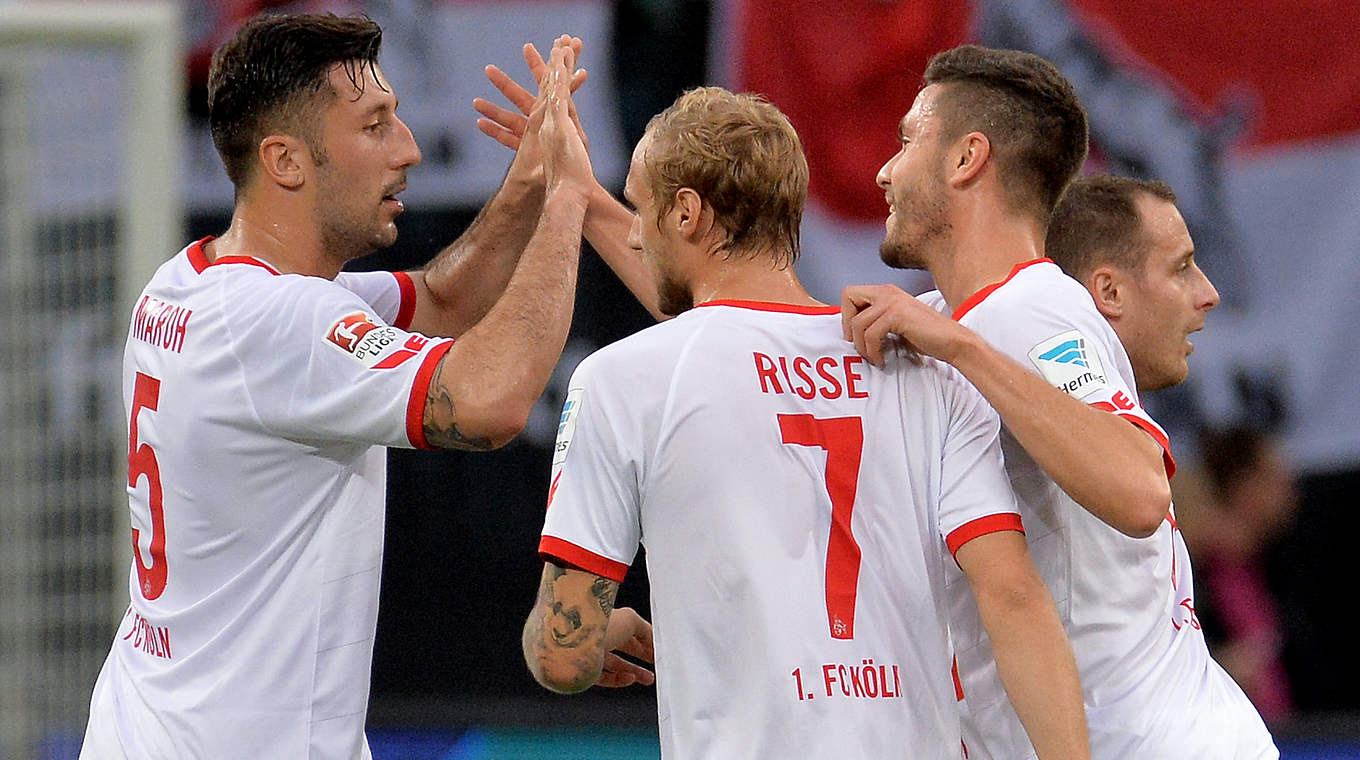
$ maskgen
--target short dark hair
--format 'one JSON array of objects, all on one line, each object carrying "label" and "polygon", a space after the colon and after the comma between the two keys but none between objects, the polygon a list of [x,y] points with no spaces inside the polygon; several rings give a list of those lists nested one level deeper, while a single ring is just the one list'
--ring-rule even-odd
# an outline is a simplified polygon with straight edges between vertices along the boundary
[{"label": "short dark hair", "polygon": [[926,85],[944,85],[939,101],[947,142],[973,131],[984,133],[991,144],[1010,203],[1018,211],[1027,212],[1046,222],[1064,189],[1084,164],[1088,149],[1087,117],[1070,83],[1050,62],[1030,53],[965,45],[934,55],[923,74]]},{"label": "short dark hair", "polygon": [[735,250],[770,253],[778,266],[794,263],[799,253],[801,220],[807,196],[809,170],[800,139],[784,113],[759,95],[732,93],[720,87],[700,87],[686,91],[673,104],[650,120],[645,133],[652,139],[642,159],[652,180],[650,190],[657,203],[658,222],[673,207],[676,192],[683,187],[693,188],[714,211],[715,222],[727,234],[723,245],[729,255]]},{"label": "short dark hair", "polygon": [[213,54],[208,81],[209,123],[213,139],[228,175],[239,193],[251,175],[260,139],[279,130],[303,138],[315,157],[325,160],[316,131],[316,107],[323,92],[335,95],[329,84],[329,71],[343,65],[352,82],[362,91],[364,68],[376,65],[382,37],[381,27],[365,16],[338,17],[332,14],[298,14],[294,15],[257,15],[248,21]]},{"label": "short dark hair", "polygon": [[1082,281],[1099,266],[1108,265],[1130,272],[1140,272],[1146,251],[1144,226],[1135,203],[1139,196],[1144,195],[1175,204],[1175,192],[1165,183],[1104,174],[1081,176],[1067,188],[1051,217],[1045,241],[1045,254],[1072,277]]}]

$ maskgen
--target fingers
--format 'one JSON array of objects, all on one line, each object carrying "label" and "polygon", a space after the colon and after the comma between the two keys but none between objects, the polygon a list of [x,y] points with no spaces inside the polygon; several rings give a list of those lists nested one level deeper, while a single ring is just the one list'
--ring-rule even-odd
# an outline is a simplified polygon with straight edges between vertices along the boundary
[{"label": "fingers", "polygon": [[595,685],[610,688],[621,688],[635,684],[650,685],[655,684],[655,674],[649,669],[630,662],[619,656],[611,653],[606,653],[601,674]]},{"label": "fingers", "polygon": [[872,364],[881,368],[884,364],[884,343],[890,333],[894,333],[894,318],[889,311],[896,289],[890,286],[850,286],[842,291],[842,319],[843,337],[854,343],[857,352]]},{"label": "fingers", "polygon": [[475,98],[473,102],[474,109],[489,120],[508,130],[522,135],[527,121],[526,115],[501,106],[481,98]]},{"label": "fingers", "polygon": [[[484,69],[484,73],[490,82],[515,106],[523,113],[527,114],[532,107],[534,100],[534,95],[498,67],[494,65],[487,65]],[[538,78],[535,81],[537,85]]]},{"label": "fingers", "polygon": [[630,636],[615,649],[650,663],[655,661],[655,657],[652,626],[649,622],[642,618],[633,610],[629,608],[620,608],[633,618]]},{"label": "fingers", "polygon": [[479,118],[476,123],[480,131],[511,150],[518,151],[522,141],[522,134],[510,131],[491,119]]},{"label": "fingers", "polygon": [[860,311],[871,303],[865,292],[866,288],[859,286],[850,286],[843,289],[841,302],[842,310],[842,316],[843,338],[848,341],[853,341],[852,320]]}]

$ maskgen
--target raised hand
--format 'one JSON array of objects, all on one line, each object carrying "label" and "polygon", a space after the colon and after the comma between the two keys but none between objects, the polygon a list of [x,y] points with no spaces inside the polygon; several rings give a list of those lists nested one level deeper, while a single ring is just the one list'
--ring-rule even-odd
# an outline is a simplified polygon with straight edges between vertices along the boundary
[{"label": "raised hand", "polygon": [[[572,117],[573,110],[569,83],[576,56],[571,39],[564,36],[555,43],[544,74],[540,79],[539,96],[535,102],[527,124],[525,136],[515,163],[519,163],[526,147],[532,144],[535,129],[542,157],[542,165],[546,189],[550,193],[559,188],[567,188],[585,198],[589,197],[596,184],[586,147]],[[512,172],[517,168],[512,163]]]},{"label": "raised hand", "polygon": [[[495,65],[487,65],[484,72],[491,82],[518,111],[504,107],[482,98],[475,98],[472,105],[482,116],[476,123],[481,131],[512,150],[519,150],[526,131],[527,121],[535,100],[534,96],[524,87]],[[540,84],[547,69],[547,64],[533,44],[527,42],[521,50],[535,84]],[[573,94],[586,80],[589,74],[583,69],[576,69],[570,80],[570,90]],[[581,39],[562,35],[554,44],[565,42],[573,49],[578,61],[583,45]],[[583,143],[588,147],[589,142],[573,102],[571,116]]]}]

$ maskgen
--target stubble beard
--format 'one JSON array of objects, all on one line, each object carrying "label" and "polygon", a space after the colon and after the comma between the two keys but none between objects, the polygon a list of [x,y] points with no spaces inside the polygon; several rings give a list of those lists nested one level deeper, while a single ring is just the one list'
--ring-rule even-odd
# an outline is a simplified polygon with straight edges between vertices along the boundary
[{"label": "stubble beard", "polygon": [[353,215],[348,214],[333,205],[324,205],[317,209],[317,224],[320,241],[327,255],[346,261],[361,257],[389,247],[396,242],[396,226],[383,224],[378,220],[372,220],[370,224],[363,224]]},{"label": "stubble beard", "polygon": [[[926,180],[911,195],[909,202],[901,204],[895,209],[896,223],[886,234],[879,250],[881,260],[890,267],[898,269],[928,270],[931,259],[930,251],[946,238],[951,229],[945,211],[942,182]],[[908,230],[918,230],[914,237]]]},{"label": "stubble beard", "polygon": [[658,311],[667,316],[676,316],[695,307],[692,289],[663,272],[659,272],[657,281]]}]

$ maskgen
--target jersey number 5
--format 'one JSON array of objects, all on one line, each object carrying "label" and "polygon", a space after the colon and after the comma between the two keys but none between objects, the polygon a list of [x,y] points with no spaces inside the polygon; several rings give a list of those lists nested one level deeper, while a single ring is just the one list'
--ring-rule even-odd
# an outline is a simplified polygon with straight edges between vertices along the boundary
[{"label": "jersey number 5", "polygon": [[166,586],[168,570],[165,553],[165,536],[162,500],[162,487],[157,458],[150,444],[138,442],[138,421],[141,410],[156,411],[159,399],[160,381],[139,371],[135,379],[129,434],[128,465],[128,486],[133,489],[144,475],[147,480],[152,534],[150,544],[151,566],[147,566],[143,561],[139,545],[140,532],[136,527],[132,527],[132,543],[139,584],[144,597],[149,600],[158,599]]},{"label": "jersey number 5", "polygon": [[826,560],[825,583],[826,605],[830,635],[837,639],[852,639],[854,635],[854,620],[861,552],[852,532],[851,525],[863,444],[862,420],[858,417],[818,418],[805,414],[779,414],[778,418],[783,444],[818,447],[826,451],[825,484],[832,508]]}]

